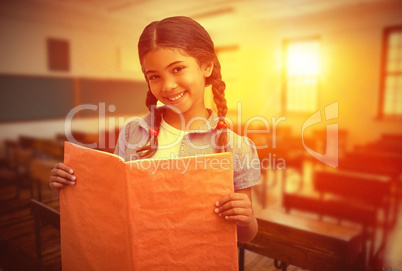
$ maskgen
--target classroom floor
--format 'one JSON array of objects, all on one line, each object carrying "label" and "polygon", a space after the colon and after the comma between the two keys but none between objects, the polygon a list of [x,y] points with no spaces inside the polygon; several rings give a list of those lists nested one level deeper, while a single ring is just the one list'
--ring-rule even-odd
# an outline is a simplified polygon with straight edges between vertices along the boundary
[{"label": "classroom floor", "polygon": [[[35,240],[34,221],[29,208],[29,201],[31,196],[28,184],[21,190],[19,198],[12,198],[15,194],[16,189],[14,184],[0,182],[0,271],[38,270],[43,271],[61,271],[60,239],[60,235],[59,231],[54,229],[50,226],[43,226],[41,231],[42,235],[42,263],[35,258]],[[401,206],[396,224],[390,232],[387,244],[384,250],[383,257],[383,262],[381,266],[377,266],[376,270],[402,270],[402,243],[398,240],[402,240],[402,206]],[[283,186],[283,177],[279,173],[275,179],[273,173],[269,171],[267,178],[267,190],[265,191],[266,199],[265,208],[271,208],[277,210],[284,211],[281,198]],[[276,270],[273,260],[248,251],[245,251],[245,271],[272,271]],[[288,170],[286,182],[286,191],[297,191],[300,187],[301,182],[303,179],[303,189],[308,189],[311,184],[310,170],[307,164],[304,169],[304,176],[303,177],[295,171]],[[54,208],[58,210],[58,195],[46,187],[43,187],[42,192],[43,201]],[[263,205],[260,188],[260,186],[253,191],[253,204],[255,210],[262,209]],[[289,266],[287,270],[292,271],[298,271],[305,270],[294,266]]]}]

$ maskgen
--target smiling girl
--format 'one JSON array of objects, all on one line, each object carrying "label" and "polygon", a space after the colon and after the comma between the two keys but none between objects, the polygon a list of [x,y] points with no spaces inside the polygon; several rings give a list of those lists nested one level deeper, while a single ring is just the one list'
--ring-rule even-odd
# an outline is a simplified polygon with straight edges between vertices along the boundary
[{"label": "smiling girl", "polygon": [[[228,128],[225,119],[227,108],[224,92],[225,84],[221,78],[221,67],[214,50],[214,44],[206,30],[198,23],[187,17],[177,16],[150,23],[144,30],[139,39],[138,48],[141,66],[149,89],[147,95],[146,104],[150,112],[140,121],[133,121],[124,126],[120,133],[115,153],[128,161],[147,158],[160,159],[199,155],[228,151],[232,153],[234,164],[234,183],[235,193],[228,194],[215,203],[210,203],[216,214],[231,223],[237,223],[238,242],[248,242],[254,238],[258,229],[257,221],[253,213],[252,204],[251,187],[260,183],[260,170],[256,163],[250,162],[259,158],[254,145],[247,137],[240,137]],[[75,184],[76,180],[73,170],[62,163],[58,163],[51,172],[50,187],[57,191],[66,186]],[[204,97],[205,87],[211,85],[215,103],[217,107],[217,114],[205,106]],[[164,106],[156,106],[159,100]]]}]

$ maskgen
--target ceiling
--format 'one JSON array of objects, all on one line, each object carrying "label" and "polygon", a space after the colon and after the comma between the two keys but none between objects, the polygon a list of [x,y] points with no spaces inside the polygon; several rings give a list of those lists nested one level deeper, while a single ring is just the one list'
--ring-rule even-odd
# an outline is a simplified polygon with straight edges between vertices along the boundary
[{"label": "ceiling", "polygon": [[92,12],[125,20],[147,23],[154,20],[159,20],[165,17],[180,15],[189,16],[200,21],[209,20],[220,17],[236,18],[236,20],[240,20],[244,19],[267,20],[296,15],[306,14],[344,7],[360,5],[363,5],[369,2],[383,2],[386,0],[168,0],[170,1],[162,0],[29,0],[32,1],[38,1],[54,5],[82,10]]}]

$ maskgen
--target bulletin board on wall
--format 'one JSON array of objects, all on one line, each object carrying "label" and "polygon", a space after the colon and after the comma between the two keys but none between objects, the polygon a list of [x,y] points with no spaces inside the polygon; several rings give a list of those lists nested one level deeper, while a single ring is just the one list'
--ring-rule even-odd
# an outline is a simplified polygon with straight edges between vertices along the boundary
[{"label": "bulletin board on wall", "polygon": [[99,110],[104,110],[106,115],[132,115],[147,112],[148,110],[145,103],[148,87],[146,82],[138,81],[108,80],[81,79],[79,83],[79,104],[90,104],[98,106],[98,110],[83,110],[80,112],[80,116],[87,117],[99,116]]},{"label": "bulletin board on wall", "polygon": [[71,110],[80,105],[88,105],[97,106],[97,110],[81,110],[74,117],[95,117],[99,115],[100,103],[103,103],[106,108],[105,112],[106,116],[111,115],[134,115],[143,113],[147,111],[145,104],[146,93],[148,88],[146,82],[130,80],[86,78],[64,77],[31,76],[13,75],[3,75],[0,75],[0,122],[24,121],[65,118]]}]

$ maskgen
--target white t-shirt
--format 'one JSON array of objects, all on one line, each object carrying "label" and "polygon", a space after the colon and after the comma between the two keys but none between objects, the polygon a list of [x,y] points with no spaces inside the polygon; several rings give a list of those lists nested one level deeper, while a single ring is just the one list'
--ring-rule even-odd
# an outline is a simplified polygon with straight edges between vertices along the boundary
[{"label": "white t-shirt", "polygon": [[168,159],[177,158],[179,154],[181,142],[185,135],[190,132],[179,130],[171,126],[165,122],[163,118],[162,119],[160,129],[158,137],[158,149],[151,159]]}]

